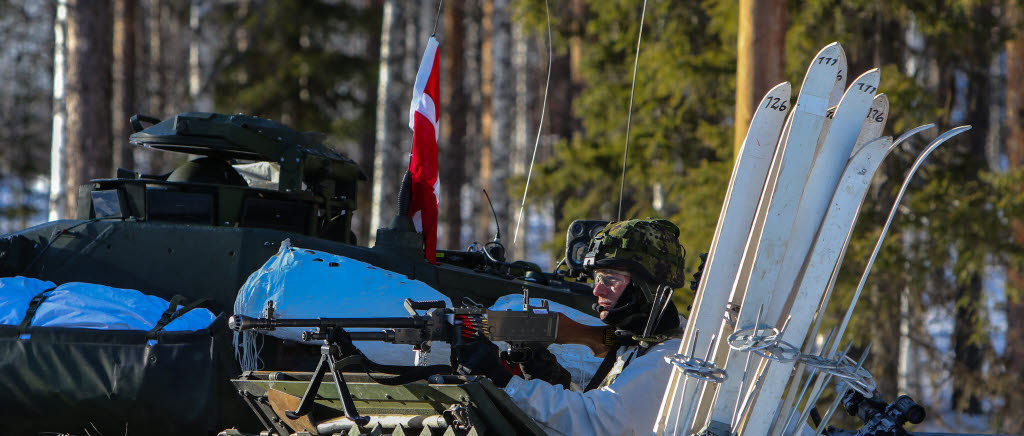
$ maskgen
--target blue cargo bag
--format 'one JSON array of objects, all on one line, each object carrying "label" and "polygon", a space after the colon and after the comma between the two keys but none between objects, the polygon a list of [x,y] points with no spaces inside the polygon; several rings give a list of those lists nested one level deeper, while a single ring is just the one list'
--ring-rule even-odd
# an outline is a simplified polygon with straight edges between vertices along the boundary
[{"label": "blue cargo bag", "polygon": [[0,408],[6,416],[19,418],[0,420],[0,434],[23,434],[52,433],[121,435],[126,434],[215,434],[220,424],[220,407],[215,400],[225,385],[217,374],[226,372],[224,359],[215,350],[227,348],[218,342],[229,336],[216,334],[227,328],[223,313],[217,317],[207,309],[198,307],[204,300],[188,303],[179,295],[168,301],[136,291],[84,283],[55,284],[25,277],[0,278],[0,393]]}]

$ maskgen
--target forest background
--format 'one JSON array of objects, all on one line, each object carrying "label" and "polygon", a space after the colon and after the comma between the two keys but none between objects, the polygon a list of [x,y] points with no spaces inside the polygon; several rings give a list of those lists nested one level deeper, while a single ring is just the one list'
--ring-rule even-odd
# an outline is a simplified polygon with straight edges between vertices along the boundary
[{"label": "forest background", "polygon": [[[375,229],[389,222],[412,143],[407,117],[415,74],[429,35],[438,35],[441,57],[440,210],[439,247],[457,249],[493,239],[497,224],[515,256],[551,266],[563,256],[565,231],[571,220],[664,217],[679,224],[691,271],[710,244],[735,155],[753,106],[771,85],[786,80],[798,85],[812,55],[828,42],[840,41],[846,50],[851,78],[872,67],[882,68],[882,90],[892,103],[885,135],[895,135],[920,124],[937,123],[942,131],[959,124],[973,124],[973,130],[936,151],[916,178],[880,256],[847,336],[859,349],[874,343],[868,366],[887,399],[909,392],[932,411],[928,429],[1024,434],[1024,320],[1022,242],[1024,238],[1024,112],[1024,35],[1020,31],[1021,4],[1014,0],[903,1],[657,0],[552,1],[528,0],[448,1],[439,10],[437,1],[389,0],[46,0],[4,0],[0,2],[0,212],[0,234],[68,215],[77,185],[93,178],[111,177],[118,166],[156,175],[168,172],[185,158],[130,146],[128,117],[139,112],[163,119],[190,110],[248,114],[278,120],[299,130],[325,131],[332,145],[361,164],[371,181],[361,187],[355,224],[358,241],[372,245]],[[884,164],[865,203],[838,282],[827,322],[838,323],[910,163],[931,137],[923,137],[896,151]],[[632,73],[642,15],[643,21],[621,212],[618,208]],[[536,159],[516,245],[511,244],[535,145]],[[496,224],[481,190],[487,190],[498,218]]]}]

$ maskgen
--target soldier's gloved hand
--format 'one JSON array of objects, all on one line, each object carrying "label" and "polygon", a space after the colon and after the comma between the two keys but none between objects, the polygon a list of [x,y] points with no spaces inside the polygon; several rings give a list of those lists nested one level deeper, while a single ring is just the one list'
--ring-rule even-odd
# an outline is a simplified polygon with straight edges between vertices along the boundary
[{"label": "soldier's gloved hand", "polygon": [[556,356],[545,347],[535,347],[530,349],[529,356],[523,361],[519,362],[519,367],[525,379],[530,380],[535,379],[542,380],[552,385],[560,385],[565,389],[569,389],[571,382],[571,375],[557,360]]},{"label": "soldier's gloved hand", "polygon": [[462,375],[480,375],[488,377],[499,387],[505,387],[514,376],[500,359],[498,347],[487,339],[477,339],[467,344],[460,354],[460,362],[456,372]]}]

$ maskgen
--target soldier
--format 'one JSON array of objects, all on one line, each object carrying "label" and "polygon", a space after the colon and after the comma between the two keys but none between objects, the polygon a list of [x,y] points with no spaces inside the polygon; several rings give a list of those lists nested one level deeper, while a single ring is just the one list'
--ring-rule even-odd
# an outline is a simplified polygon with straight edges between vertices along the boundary
[{"label": "soldier", "polygon": [[471,345],[459,370],[464,374],[485,375],[504,388],[516,403],[546,431],[553,434],[598,434],[621,435],[651,433],[671,369],[665,358],[679,349],[680,315],[671,300],[671,289],[685,286],[684,267],[685,253],[678,241],[679,229],[669,221],[648,219],[611,222],[591,240],[584,263],[593,274],[595,305],[603,322],[616,329],[617,342],[585,389],[570,389],[569,374],[548,350],[537,350],[533,357],[520,365],[524,378],[514,377],[499,358],[496,346],[485,340]]}]

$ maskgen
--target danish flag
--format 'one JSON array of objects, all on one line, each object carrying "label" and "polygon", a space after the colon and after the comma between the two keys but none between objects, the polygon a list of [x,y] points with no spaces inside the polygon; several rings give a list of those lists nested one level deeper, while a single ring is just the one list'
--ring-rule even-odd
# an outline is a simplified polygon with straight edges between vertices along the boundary
[{"label": "danish flag", "polygon": [[438,174],[438,159],[439,119],[440,110],[438,41],[432,36],[429,40],[415,80],[413,99],[411,103],[409,127],[413,130],[413,145],[409,168],[411,176],[411,199],[409,212],[417,231],[423,234],[425,246],[425,257],[430,262],[436,264],[436,245],[439,189]]}]

